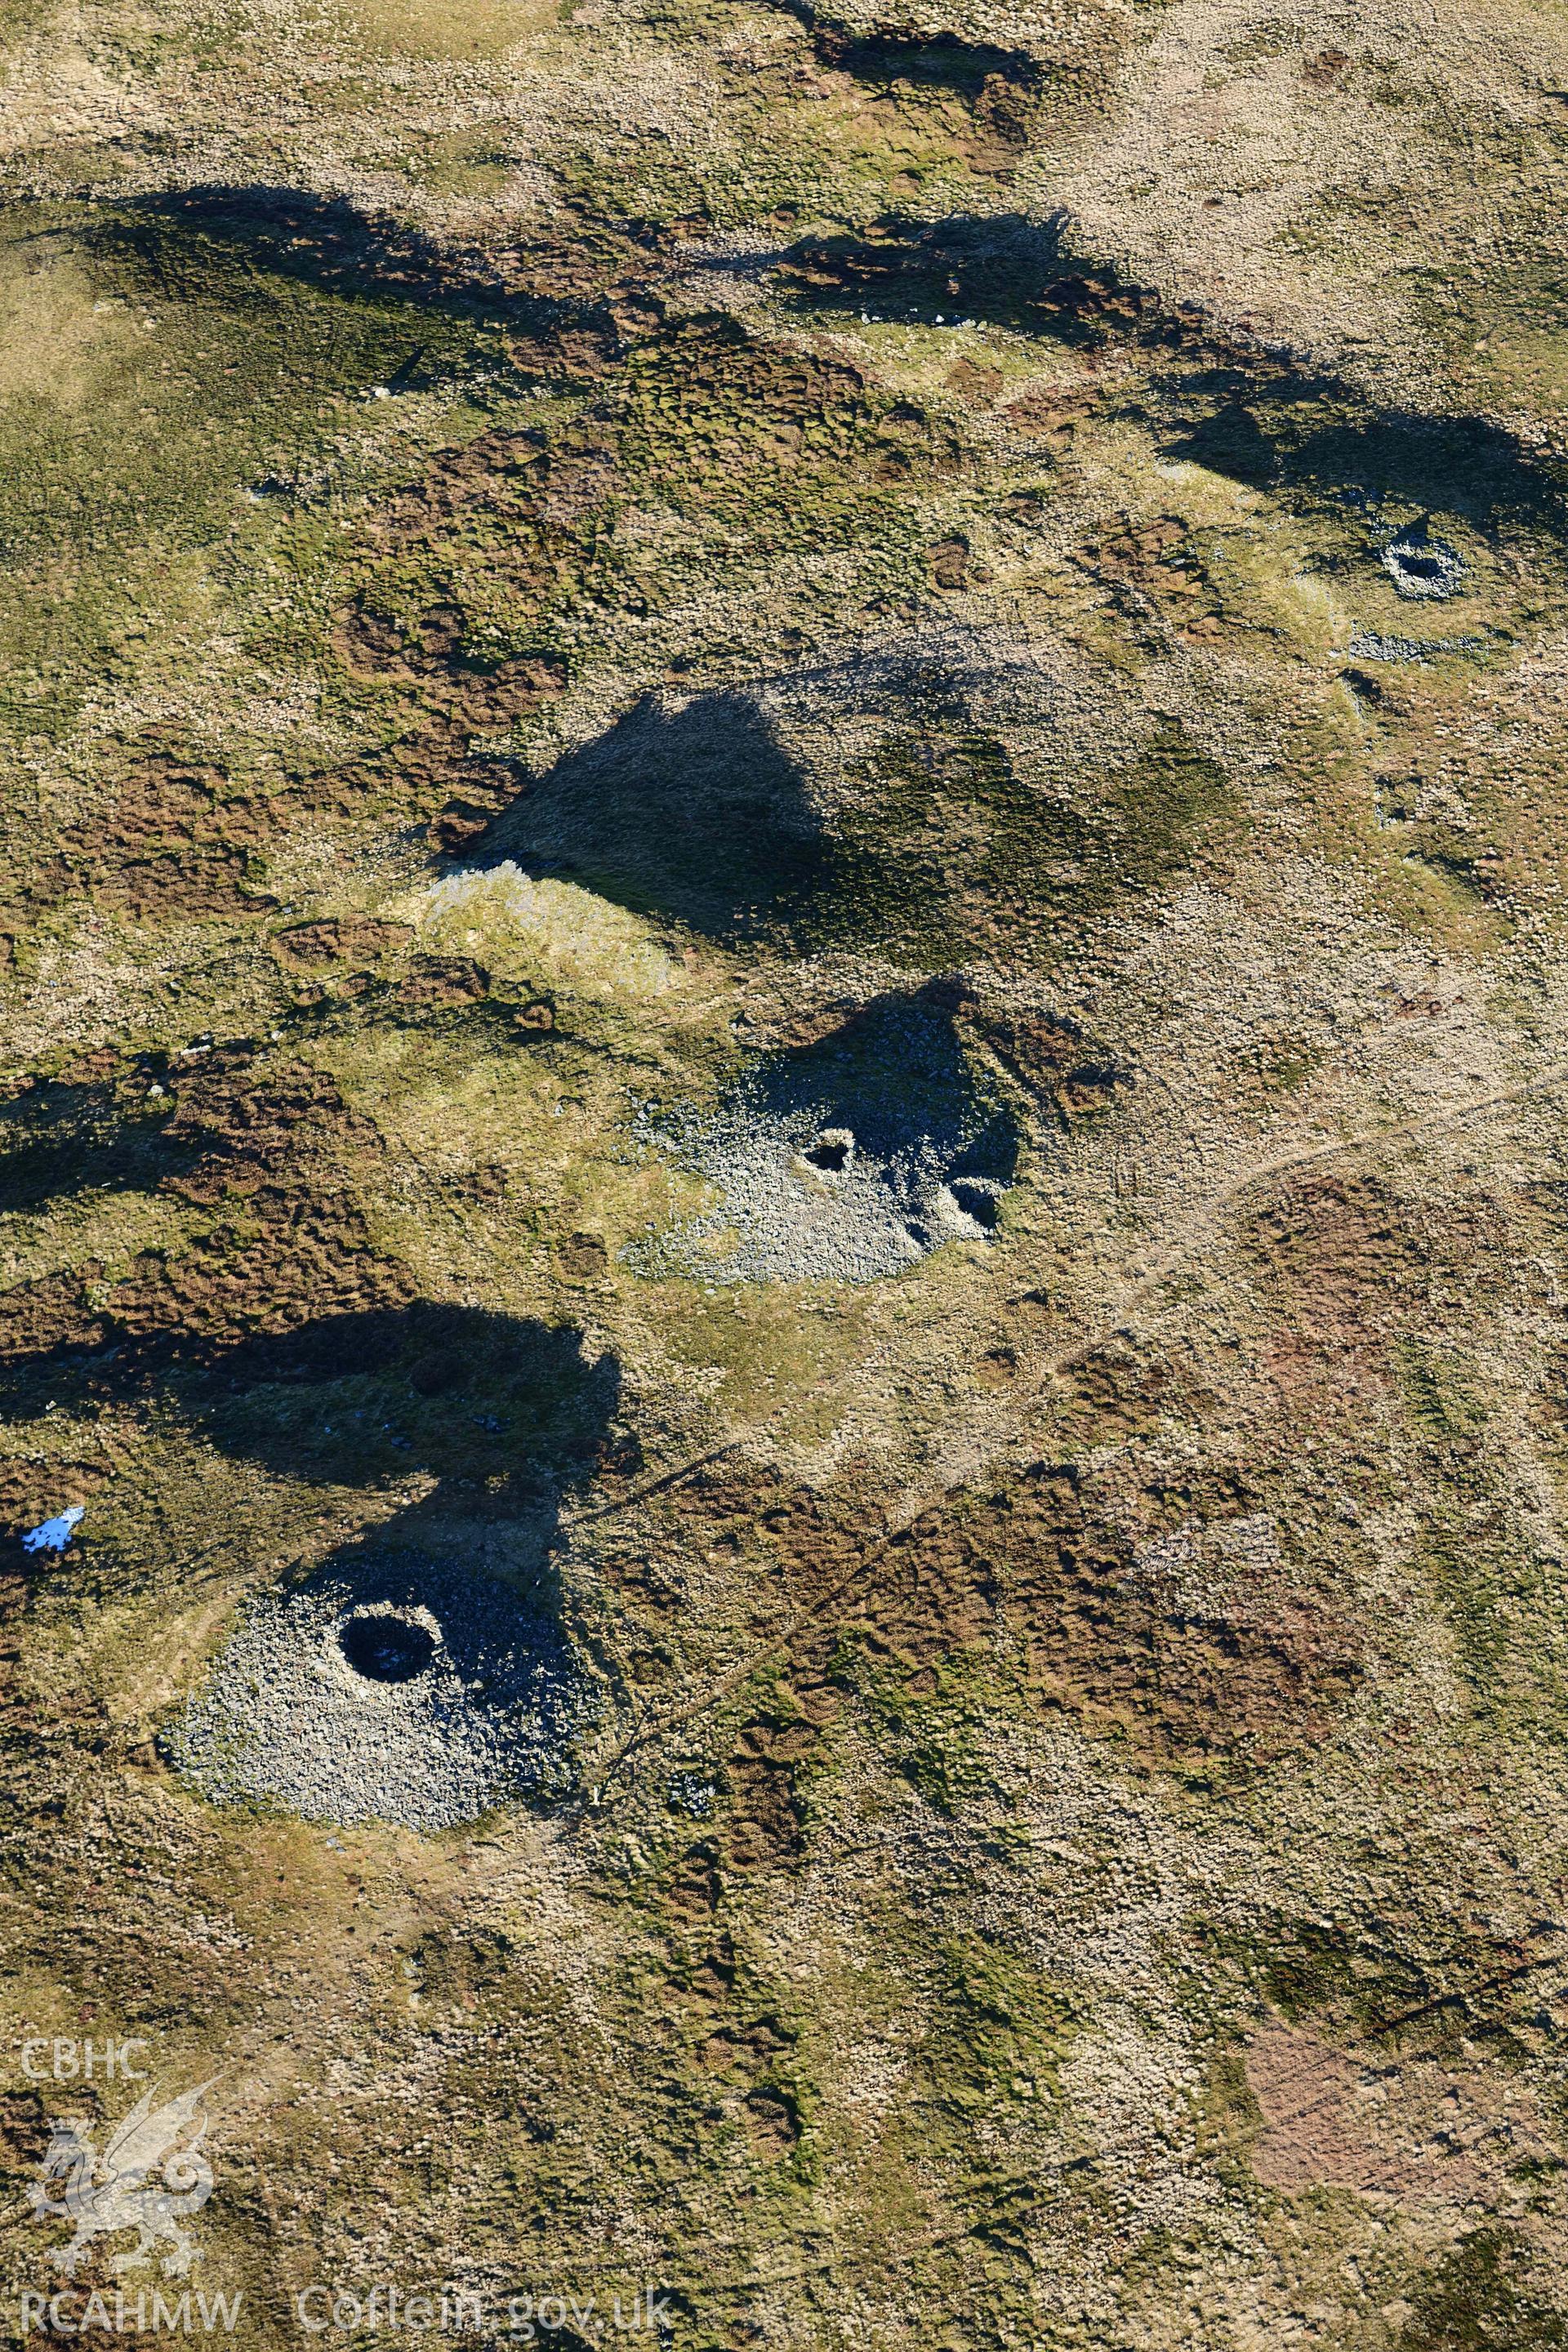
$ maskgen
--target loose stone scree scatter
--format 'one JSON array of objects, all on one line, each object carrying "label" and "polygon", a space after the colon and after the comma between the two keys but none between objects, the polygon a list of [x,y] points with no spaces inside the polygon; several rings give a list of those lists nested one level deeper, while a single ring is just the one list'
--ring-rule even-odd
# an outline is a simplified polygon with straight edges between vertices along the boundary
[{"label": "loose stone scree scatter", "polygon": [[1346,651],[1350,658],[1403,665],[1417,664],[1447,655],[1477,653],[1484,649],[1485,640],[1476,635],[1419,640],[1360,630],[1353,632]]}]

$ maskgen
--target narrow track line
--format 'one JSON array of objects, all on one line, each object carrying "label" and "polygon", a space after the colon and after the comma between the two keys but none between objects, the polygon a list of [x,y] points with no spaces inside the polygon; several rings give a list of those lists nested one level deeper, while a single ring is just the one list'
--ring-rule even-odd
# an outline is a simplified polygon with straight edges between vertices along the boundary
[{"label": "narrow track line", "polygon": [[[1193,1213],[1184,1237],[1136,1276],[1102,1314],[1099,1329],[1044,1361],[1047,1372],[1066,1368],[1112,1334],[1138,1297],[1169,1277],[1211,1232],[1219,1214],[1258,1186],[1299,1169],[1407,1139],[1431,1129],[1455,1124],[1478,1112],[1526,1098],[1568,1078],[1568,1060],[1552,1065],[1530,1080],[1434,1110],[1363,1136],[1342,1139],[1284,1154],[1257,1165],[1215,1192]],[[562,1518],[567,1530],[621,1512],[773,1430],[789,1407],[781,1406],[760,1420],[740,1424],[729,1438],[679,1462],[637,1489],[614,1502]],[[813,1399],[831,1396],[886,1360],[875,1357],[850,1366],[812,1391]]]}]

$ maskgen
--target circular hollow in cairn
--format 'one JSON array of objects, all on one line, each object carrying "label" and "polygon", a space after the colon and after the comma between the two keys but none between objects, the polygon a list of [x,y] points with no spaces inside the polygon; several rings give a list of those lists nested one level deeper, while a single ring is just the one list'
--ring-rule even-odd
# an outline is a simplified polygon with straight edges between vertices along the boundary
[{"label": "circular hollow in cairn", "polygon": [[823,1129],[816,1143],[805,1150],[803,1158],[814,1168],[827,1173],[841,1173],[854,1157],[856,1139],[848,1129]]},{"label": "circular hollow in cairn", "polygon": [[1424,523],[1403,531],[1384,547],[1381,562],[1401,596],[1413,600],[1444,600],[1458,593],[1465,568],[1456,551],[1446,543],[1431,537]]},{"label": "circular hollow in cairn", "polygon": [[1000,1222],[1001,1187],[984,1180],[955,1177],[950,1181],[948,1191],[958,1209],[965,1217],[986,1232],[994,1232]]},{"label": "circular hollow in cairn", "polygon": [[343,1620],[337,1631],[338,1645],[346,1663],[360,1676],[380,1683],[408,1683],[428,1672],[436,1657],[436,1641],[426,1626],[390,1609],[357,1611]]}]

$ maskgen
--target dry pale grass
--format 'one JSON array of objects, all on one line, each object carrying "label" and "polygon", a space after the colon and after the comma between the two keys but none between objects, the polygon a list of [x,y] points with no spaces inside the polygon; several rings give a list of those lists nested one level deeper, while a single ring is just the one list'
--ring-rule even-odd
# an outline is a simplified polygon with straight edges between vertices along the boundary
[{"label": "dry pale grass", "polygon": [[84,408],[101,385],[105,373],[135,345],[142,329],[127,306],[99,300],[83,269],[70,259],[52,257],[43,262],[25,250],[0,255],[0,401],[43,400],[68,411]]},{"label": "dry pale grass", "polygon": [[411,908],[423,938],[434,945],[474,954],[500,972],[523,972],[591,992],[645,998],[663,995],[680,985],[684,976],[671,958],[647,938],[637,918],[574,885],[550,879],[531,880],[510,861],[488,871],[454,876],[420,894]]},{"label": "dry pale grass", "polygon": [[560,0],[350,0],[344,13],[356,46],[402,56],[465,59],[498,57],[531,37],[553,30],[563,20]]}]

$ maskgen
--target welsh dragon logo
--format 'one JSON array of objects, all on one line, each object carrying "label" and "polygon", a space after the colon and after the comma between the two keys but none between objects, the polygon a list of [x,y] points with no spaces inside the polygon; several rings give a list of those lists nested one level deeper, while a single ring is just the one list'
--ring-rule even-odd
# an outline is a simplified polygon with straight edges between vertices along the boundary
[{"label": "welsh dragon logo", "polygon": [[211,2081],[154,2109],[150,2089],[115,2128],[100,2157],[88,2136],[84,2118],[57,2120],[37,2179],[27,2192],[37,2217],[59,2217],[74,2224],[75,2237],[53,2256],[58,2268],[73,2277],[95,2237],[133,2230],[140,2233],[137,2247],[112,2256],[109,2268],[116,2274],[146,2263],[161,2241],[173,2247],[161,2263],[164,2276],[184,2277],[201,2252],[181,2222],[204,2206],[212,2192],[215,2175],[201,2147],[208,2119],[197,2116]]}]

